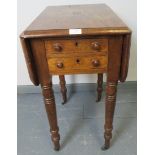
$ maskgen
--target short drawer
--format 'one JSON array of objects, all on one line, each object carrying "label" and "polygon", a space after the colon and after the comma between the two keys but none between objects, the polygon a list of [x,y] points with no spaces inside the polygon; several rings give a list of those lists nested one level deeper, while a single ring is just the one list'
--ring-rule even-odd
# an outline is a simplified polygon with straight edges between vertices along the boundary
[{"label": "short drawer", "polygon": [[56,39],[58,40],[53,39],[45,40],[45,44],[46,52],[47,57],[50,57],[52,53],[53,54],[59,54],[76,53],[96,53],[94,54],[101,53],[107,53],[108,49],[108,39],[104,38],[101,38],[97,39],[66,39],[68,40]]},{"label": "short drawer", "polygon": [[53,74],[61,75],[66,74],[76,74],[81,73],[79,74],[86,73],[99,73],[106,72],[107,68],[108,58],[107,56],[98,56],[88,55],[85,57],[76,56],[72,57],[52,58],[48,59],[48,64],[50,73]]}]

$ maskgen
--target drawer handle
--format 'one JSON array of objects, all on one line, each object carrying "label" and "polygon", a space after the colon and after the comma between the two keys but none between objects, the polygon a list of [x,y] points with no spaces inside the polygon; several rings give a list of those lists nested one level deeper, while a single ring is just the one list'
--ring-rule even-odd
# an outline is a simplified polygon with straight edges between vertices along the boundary
[{"label": "drawer handle", "polygon": [[91,46],[93,48],[91,49],[98,50],[98,52],[101,48],[101,46],[99,42],[93,42]]},{"label": "drawer handle", "polygon": [[53,46],[55,51],[59,51],[58,52],[62,51],[62,49],[63,49],[61,44],[60,43],[55,43],[57,44],[53,44],[55,45]]},{"label": "drawer handle", "polygon": [[98,67],[100,65],[100,61],[98,60],[94,60],[93,59],[92,64],[94,67]]},{"label": "drawer handle", "polygon": [[63,68],[63,66],[64,66],[62,62],[61,62],[57,64],[58,69],[59,68]]}]

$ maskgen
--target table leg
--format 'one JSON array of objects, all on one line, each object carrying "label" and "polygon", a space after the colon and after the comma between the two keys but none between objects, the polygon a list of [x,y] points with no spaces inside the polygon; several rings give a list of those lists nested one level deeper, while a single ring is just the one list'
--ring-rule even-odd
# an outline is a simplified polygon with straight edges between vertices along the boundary
[{"label": "table leg", "polygon": [[54,148],[55,150],[59,150],[60,148],[59,139],[60,141],[59,129],[57,123],[57,118],[56,109],[55,100],[52,88],[52,84],[51,83],[47,85],[42,85],[42,91],[44,98],[45,106],[49,122],[50,126],[50,128],[51,138],[54,144]]},{"label": "table leg", "polygon": [[101,100],[103,88],[103,73],[98,73],[97,87],[97,97],[96,102],[99,102]]},{"label": "table leg", "polygon": [[59,75],[60,84],[62,96],[63,97],[63,101],[62,104],[65,104],[67,101],[67,93],[66,95],[67,91],[66,85],[65,76],[63,75]]},{"label": "table leg", "polygon": [[105,145],[101,148],[104,150],[108,149],[110,146],[110,140],[112,137],[113,123],[113,119],[115,107],[116,99],[117,86],[117,82],[107,82],[106,91],[106,97],[105,112],[105,124],[104,128],[105,128],[104,136],[105,140]]},{"label": "table leg", "polygon": [[37,39],[32,39],[31,42],[31,49],[32,49],[35,62],[37,68],[36,68],[39,81],[40,85],[41,83],[42,92],[44,99],[45,106],[49,123],[50,127],[51,138],[54,144],[54,148],[55,150],[59,150],[60,148],[59,140],[60,140],[59,130],[57,122],[56,106],[55,103],[54,95],[52,87],[52,82],[51,75],[50,75],[47,61],[46,56],[46,51],[44,42],[41,38],[41,40]]}]

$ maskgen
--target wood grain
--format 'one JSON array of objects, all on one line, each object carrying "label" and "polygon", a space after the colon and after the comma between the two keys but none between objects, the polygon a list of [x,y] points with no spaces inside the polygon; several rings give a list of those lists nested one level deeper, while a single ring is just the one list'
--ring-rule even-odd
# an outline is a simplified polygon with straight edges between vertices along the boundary
[{"label": "wood grain", "polygon": [[60,140],[59,129],[57,122],[57,119],[56,108],[54,95],[52,87],[52,83],[49,72],[46,57],[44,45],[44,43],[42,40],[34,39],[32,40],[31,41],[31,45],[36,64],[37,64],[37,72],[39,79],[39,80],[41,84],[42,92],[44,99],[45,106],[47,114],[48,120],[49,120],[50,128],[51,138],[54,144],[54,148],[55,150],[59,150],[60,146],[59,141]]},{"label": "wood grain", "polygon": [[21,43],[23,50],[24,55],[27,67],[30,79],[31,79],[32,83],[36,86],[40,85],[39,84],[39,80],[38,78],[35,64],[32,52],[30,45],[29,39],[20,38]]},{"label": "wood grain", "polygon": [[101,100],[103,88],[103,73],[99,73],[98,75],[97,84],[97,97],[96,102],[99,102]]},{"label": "wood grain", "polygon": [[61,95],[62,93],[63,100],[62,104],[65,104],[67,101],[67,90],[66,85],[65,76],[64,75],[60,75],[59,77],[61,90]]},{"label": "wood grain", "polygon": [[[55,150],[59,150],[60,146],[59,142],[60,138],[57,120],[56,108],[53,90],[52,89],[52,83],[51,79],[52,75],[59,75],[62,94],[66,102],[66,91],[64,75],[67,74],[87,74],[98,73],[98,101],[101,97],[103,72],[107,74],[106,98],[105,109],[105,130],[104,134],[105,142],[103,149],[108,149],[110,145],[110,141],[112,137],[113,119],[116,103],[117,87],[118,79],[122,82],[126,80],[128,69],[130,51],[131,31],[111,9],[104,4],[93,4],[91,5],[58,6],[47,7],[20,36],[27,65],[31,81],[36,85],[41,84],[44,101],[50,126],[51,137],[54,144]],[[69,29],[73,29],[76,28],[81,29],[82,33],[80,34],[69,34]]]},{"label": "wood grain", "polygon": [[87,5],[77,5],[55,6],[50,6],[45,9],[32,23],[24,32],[21,37],[28,38],[36,37],[59,36],[69,36],[69,29],[82,29],[82,34],[84,35],[99,34],[97,35],[110,34],[120,34],[129,33],[131,32],[129,28],[124,23],[107,5],[103,4],[91,4]]},{"label": "wood grain", "polygon": [[[73,55],[72,56],[64,58],[55,58],[55,57],[48,59],[49,71],[51,74],[56,75],[73,74],[91,73],[98,72],[105,72],[107,70],[108,58],[107,56],[100,56],[88,55],[85,57],[81,55],[77,56],[77,57]],[[99,60],[99,66],[95,67],[93,65],[93,61],[95,60]],[[62,63],[63,65],[63,67],[58,69],[57,64]]]},{"label": "wood grain", "polygon": [[[45,42],[46,54],[47,52],[47,57],[52,54],[63,54],[61,53],[69,54],[78,52],[79,53],[96,53],[96,54],[100,52],[106,54],[106,53],[108,50],[108,39],[80,39],[74,38],[72,39],[58,39],[60,40],[54,39],[46,40]],[[54,44],[55,45],[61,46],[62,49],[59,51],[55,50]],[[94,43],[98,43],[99,45],[99,49],[97,50],[94,49]]]},{"label": "wood grain", "polygon": [[123,48],[122,52],[121,65],[120,76],[120,80],[121,82],[125,82],[128,72],[129,62],[130,52],[131,38],[131,34],[127,35],[125,35],[123,39]]},{"label": "wood grain", "polygon": [[109,51],[108,64],[107,75],[106,92],[105,109],[105,127],[104,125],[105,130],[104,134],[105,142],[104,146],[101,148],[104,150],[108,149],[110,146],[110,141],[112,137],[113,124],[113,120],[115,108],[116,102],[117,89],[117,85],[119,78],[120,68],[121,64],[121,60],[123,37],[119,36],[115,36],[117,37],[113,37],[109,42]]}]

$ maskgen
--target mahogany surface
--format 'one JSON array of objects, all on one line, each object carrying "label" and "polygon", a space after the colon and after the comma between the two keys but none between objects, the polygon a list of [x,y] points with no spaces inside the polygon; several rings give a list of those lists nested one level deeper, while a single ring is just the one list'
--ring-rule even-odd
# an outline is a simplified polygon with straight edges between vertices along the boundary
[{"label": "mahogany surface", "polygon": [[98,73],[97,86],[97,97],[96,102],[99,102],[101,100],[103,88],[103,73]]},{"label": "mahogany surface", "polygon": [[62,104],[65,104],[67,101],[67,90],[66,85],[65,76],[63,75],[59,75],[60,84],[62,96],[63,98],[63,100]]},{"label": "mahogany surface", "polygon": [[130,33],[130,31],[128,27],[124,23],[106,4],[91,4],[87,5],[77,5],[55,6],[48,6],[32,23],[24,32],[22,36],[26,38],[35,37],[59,36],[66,35],[64,36],[69,35],[68,30],[68,29],[81,28],[82,30],[82,34],[84,35],[89,34],[96,34],[100,35],[105,34],[123,34]]},{"label": "mahogany surface", "polygon": [[[66,104],[67,100],[67,91],[65,77],[64,75],[59,75],[59,79],[60,83],[61,92],[63,100],[62,104]],[[98,73],[97,78],[97,97],[96,102],[99,102],[101,100],[103,88],[103,73]]]},{"label": "mahogany surface", "polygon": [[[106,74],[107,78],[106,90],[105,113],[105,133],[104,131],[105,144],[101,149],[108,149],[110,145],[110,139],[112,138],[113,120],[114,112],[116,103],[117,89],[117,85],[118,81],[124,82],[126,79],[128,71],[130,50],[131,36],[131,31],[113,11],[105,4],[92,4],[90,5],[57,6],[50,6],[45,9],[32,23],[20,36],[22,46],[30,78],[34,85],[41,85],[46,110],[49,122],[51,135],[55,150],[60,150],[60,138],[57,120],[56,108],[53,90],[52,87],[52,75],[59,75],[62,95],[63,95],[64,104],[67,101],[65,81],[64,75],[69,74],[90,74],[94,73],[98,74],[98,85],[97,89],[98,93],[97,101],[101,100],[103,78],[103,74]],[[80,29],[80,33],[74,34],[69,33],[71,29]]]}]

